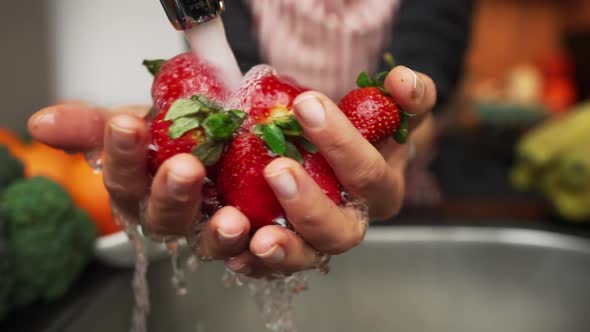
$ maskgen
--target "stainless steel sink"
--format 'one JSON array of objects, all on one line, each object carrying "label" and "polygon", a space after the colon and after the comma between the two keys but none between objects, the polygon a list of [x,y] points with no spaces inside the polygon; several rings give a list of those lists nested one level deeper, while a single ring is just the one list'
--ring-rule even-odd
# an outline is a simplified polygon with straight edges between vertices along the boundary
[{"label": "stainless steel sink", "polygon": [[[300,332],[323,332],[327,331],[352,332],[364,331],[443,332],[590,332],[590,242],[585,239],[530,230],[481,228],[381,227],[372,229],[363,245],[348,254],[334,258],[330,275],[312,277],[310,290],[296,297],[294,314]],[[149,276],[151,287],[152,311],[150,318],[150,331],[199,332],[261,332],[265,330],[252,300],[242,288],[224,289],[221,280],[223,268],[220,264],[208,264],[190,279],[188,296],[178,297],[170,284],[170,266],[166,260],[152,264]],[[121,279],[119,283],[111,284],[68,331],[128,331],[132,300],[129,279]]]}]

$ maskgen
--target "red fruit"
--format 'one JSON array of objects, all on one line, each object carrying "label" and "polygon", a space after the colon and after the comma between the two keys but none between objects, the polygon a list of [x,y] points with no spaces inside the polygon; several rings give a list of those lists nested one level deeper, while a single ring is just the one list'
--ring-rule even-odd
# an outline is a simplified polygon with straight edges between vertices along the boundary
[{"label": "red fruit", "polygon": [[[236,207],[250,220],[253,230],[269,225],[273,225],[279,218],[284,218],[286,214],[264,176],[264,170],[276,157],[271,155],[264,141],[253,133],[242,133],[236,137],[228,149],[222,162],[220,172],[217,179],[217,187],[223,203]],[[318,153],[313,153],[300,149],[303,160],[303,166],[328,197],[337,204],[342,203],[342,193],[340,184],[326,160]]]},{"label": "red fruit", "polygon": [[157,110],[167,111],[172,104],[178,99],[189,98],[194,95],[201,95],[220,103],[226,101],[231,93],[228,88],[223,82],[217,69],[205,61],[201,60],[192,52],[187,52],[178,55],[166,61],[162,60],[145,61],[144,63],[155,77],[152,88],[152,97],[154,105]]},{"label": "red fruit", "polygon": [[217,181],[217,188],[225,204],[236,207],[249,218],[251,224],[254,229],[273,224],[276,219],[284,216],[283,210],[273,191],[268,184],[263,174],[264,169],[275,157],[271,156],[264,141],[252,133],[242,133],[235,137],[228,149],[222,162]]},{"label": "red fruit", "polygon": [[303,167],[320,187],[325,194],[336,204],[339,205],[342,201],[342,188],[332,169],[323,156],[318,153],[311,153],[300,148],[303,158]]},{"label": "red fruit", "polygon": [[342,111],[363,136],[366,139],[373,144],[379,144],[389,137],[397,130],[401,120],[399,108],[394,101],[383,93],[378,87],[367,87],[353,90],[346,95],[341,101],[339,106]]},{"label": "red fruit", "polygon": [[205,141],[206,137],[202,129],[189,131],[179,138],[175,139],[170,138],[169,131],[172,122],[164,120],[167,112],[159,112],[151,123],[152,148],[148,154],[148,169],[151,175],[155,175],[160,166],[168,159],[177,154],[184,153],[191,153],[193,149]]},{"label": "red fruit", "polygon": [[243,127],[248,130],[259,124],[270,124],[276,119],[290,116],[294,100],[302,91],[292,80],[282,78],[272,73],[271,75],[263,76],[250,87],[250,92],[243,101],[242,110],[248,114],[248,118]]},{"label": "red fruit", "polygon": [[[212,133],[206,129],[228,129],[237,130],[231,120],[236,120],[235,116],[226,115],[223,119],[219,118],[224,109],[219,104],[227,99],[230,93],[218,75],[216,68],[201,60],[193,52],[188,52],[179,55],[167,61],[161,60],[145,61],[144,64],[155,77],[152,85],[153,111],[150,127],[152,138],[152,144],[148,157],[148,167],[150,174],[154,175],[162,164],[169,158],[179,153],[194,153],[208,166],[214,166],[214,163],[220,156],[224,141],[230,138],[227,134],[223,137],[211,137]],[[211,116],[216,116],[216,121],[206,122]],[[239,124],[244,120],[240,117]]]}]

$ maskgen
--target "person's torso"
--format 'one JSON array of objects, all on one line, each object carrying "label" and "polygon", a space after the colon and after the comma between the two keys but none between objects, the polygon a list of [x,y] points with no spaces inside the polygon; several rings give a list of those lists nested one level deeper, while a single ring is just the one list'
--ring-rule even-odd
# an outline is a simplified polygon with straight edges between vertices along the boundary
[{"label": "person's torso", "polygon": [[397,8],[398,0],[242,0],[229,4],[224,20],[229,40],[244,71],[259,63],[267,63],[275,67],[279,73],[293,77],[303,85],[320,91],[335,99],[339,98],[348,90],[354,87],[356,78],[361,71],[371,72],[375,70],[384,49],[390,41],[394,13]]}]

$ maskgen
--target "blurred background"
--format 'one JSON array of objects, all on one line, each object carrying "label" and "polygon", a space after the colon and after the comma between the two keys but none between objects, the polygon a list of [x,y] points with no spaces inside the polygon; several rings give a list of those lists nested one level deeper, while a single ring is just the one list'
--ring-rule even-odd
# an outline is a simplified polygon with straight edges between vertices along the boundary
[{"label": "blurred background", "polygon": [[[404,210],[391,224],[464,224],[555,225],[571,227],[576,234],[586,232],[590,220],[590,60],[590,0],[477,0],[471,45],[465,65],[464,79],[451,103],[436,116],[437,143],[431,151],[422,151],[407,169],[408,193]],[[183,35],[171,29],[158,1],[134,0],[81,1],[77,0],[44,0],[40,1],[3,1],[0,5],[1,74],[0,79],[0,145],[6,145],[14,156],[24,163],[26,177],[44,175],[56,181],[71,195],[76,206],[86,211],[98,228],[97,236],[105,236],[121,230],[112,221],[108,199],[99,175],[93,174],[81,156],[71,156],[30,141],[24,130],[28,117],[40,108],[64,100],[81,100],[103,106],[117,106],[123,104],[149,104],[151,79],[140,63],[145,58],[167,58],[186,50]]]},{"label": "blurred background", "polygon": [[[509,218],[538,222],[556,214],[547,195],[531,188],[515,187],[508,174],[516,164],[516,146],[526,132],[539,124],[565,114],[583,103],[590,95],[590,66],[586,60],[590,54],[590,2],[572,0],[564,1],[522,0],[516,1],[478,0],[471,44],[466,63],[463,82],[453,101],[437,119],[440,142],[435,151],[427,151],[409,172],[410,189],[405,214],[409,216],[463,217],[488,220]],[[104,106],[127,104],[149,104],[150,80],[140,62],[145,58],[167,58],[185,49],[183,36],[171,29],[158,1],[129,0],[125,1],[105,0],[93,4],[71,0],[53,0],[49,1],[4,3],[0,21],[3,50],[0,55],[4,68],[0,83],[4,104],[0,112],[0,122],[4,128],[22,132],[28,118],[34,111],[58,101],[76,99]],[[28,20],[14,13],[27,13]],[[588,216],[589,212],[569,213]]]}]

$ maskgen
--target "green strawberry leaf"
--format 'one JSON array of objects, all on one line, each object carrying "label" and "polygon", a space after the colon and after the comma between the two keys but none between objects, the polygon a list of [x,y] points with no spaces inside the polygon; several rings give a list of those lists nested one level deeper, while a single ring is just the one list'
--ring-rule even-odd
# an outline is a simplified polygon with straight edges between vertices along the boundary
[{"label": "green strawberry leaf", "polygon": [[274,120],[274,123],[282,129],[284,134],[288,136],[299,136],[303,135],[303,130],[301,126],[295,117],[291,115],[280,117]]},{"label": "green strawberry leaf", "polygon": [[193,150],[193,155],[197,156],[202,163],[207,167],[214,165],[221,157],[224,148],[224,144],[217,142],[208,141],[210,142],[205,142],[201,144]]},{"label": "green strawberry leaf", "polygon": [[191,130],[198,128],[201,124],[197,118],[183,117],[175,120],[169,129],[169,133],[168,134],[170,138],[175,139],[182,137],[186,133]]},{"label": "green strawberry leaf", "polygon": [[244,120],[246,119],[247,115],[247,113],[240,110],[234,109],[230,110],[227,112],[234,117],[235,117],[243,121]]},{"label": "green strawberry leaf", "polygon": [[374,83],[369,74],[365,72],[361,72],[358,77],[357,80],[357,84],[360,88],[364,88],[374,86]]},{"label": "green strawberry leaf", "polygon": [[253,134],[259,136],[263,136],[263,129],[265,125],[263,124],[259,124],[255,126],[252,131]]},{"label": "green strawberry leaf", "polygon": [[143,64],[147,69],[153,76],[156,76],[160,70],[162,66],[166,61],[167,60],[158,59],[156,60],[145,60],[144,59]]},{"label": "green strawberry leaf", "polygon": [[300,137],[297,139],[297,143],[305,150],[310,153],[314,154],[318,152],[318,150],[316,146],[314,145],[308,140],[302,137]]},{"label": "green strawberry leaf", "polygon": [[220,114],[213,114],[207,117],[204,121],[202,125],[208,137],[213,140],[220,141],[230,139],[238,128],[240,127],[241,123],[237,123],[230,114],[226,113]]},{"label": "green strawberry leaf", "polygon": [[300,163],[303,163],[303,158],[301,154],[294,144],[290,142],[286,142],[286,145],[285,156],[293,159]]},{"label": "green strawberry leaf", "polygon": [[271,151],[280,156],[284,156],[287,148],[287,142],[285,137],[281,129],[275,124],[267,124],[269,125],[264,125],[262,129],[263,133],[263,139],[267,144]]},{"label": "green strawberry leaf", "polygon": [[190,99],[179,99],[173,103],[166,115],[164,120],[169,121],[173,121],[180,118],[195,115],[203,111],[204,109],[203,105],[198,101]]},{"label": "green strawberry leaf", "polygon": [[221,111],[223,110],[223,106],[208,98],[204,96],[200,95],[195,95],[191,97],[191,100],[197,101],[201,103],[206,110],[211,111]]},{"label": "green strawberry leaf", "polygon": [[244,112],[240,110],[229,110],[228,113],[237,130],[243,123],[247,117],[247,113]]}]

